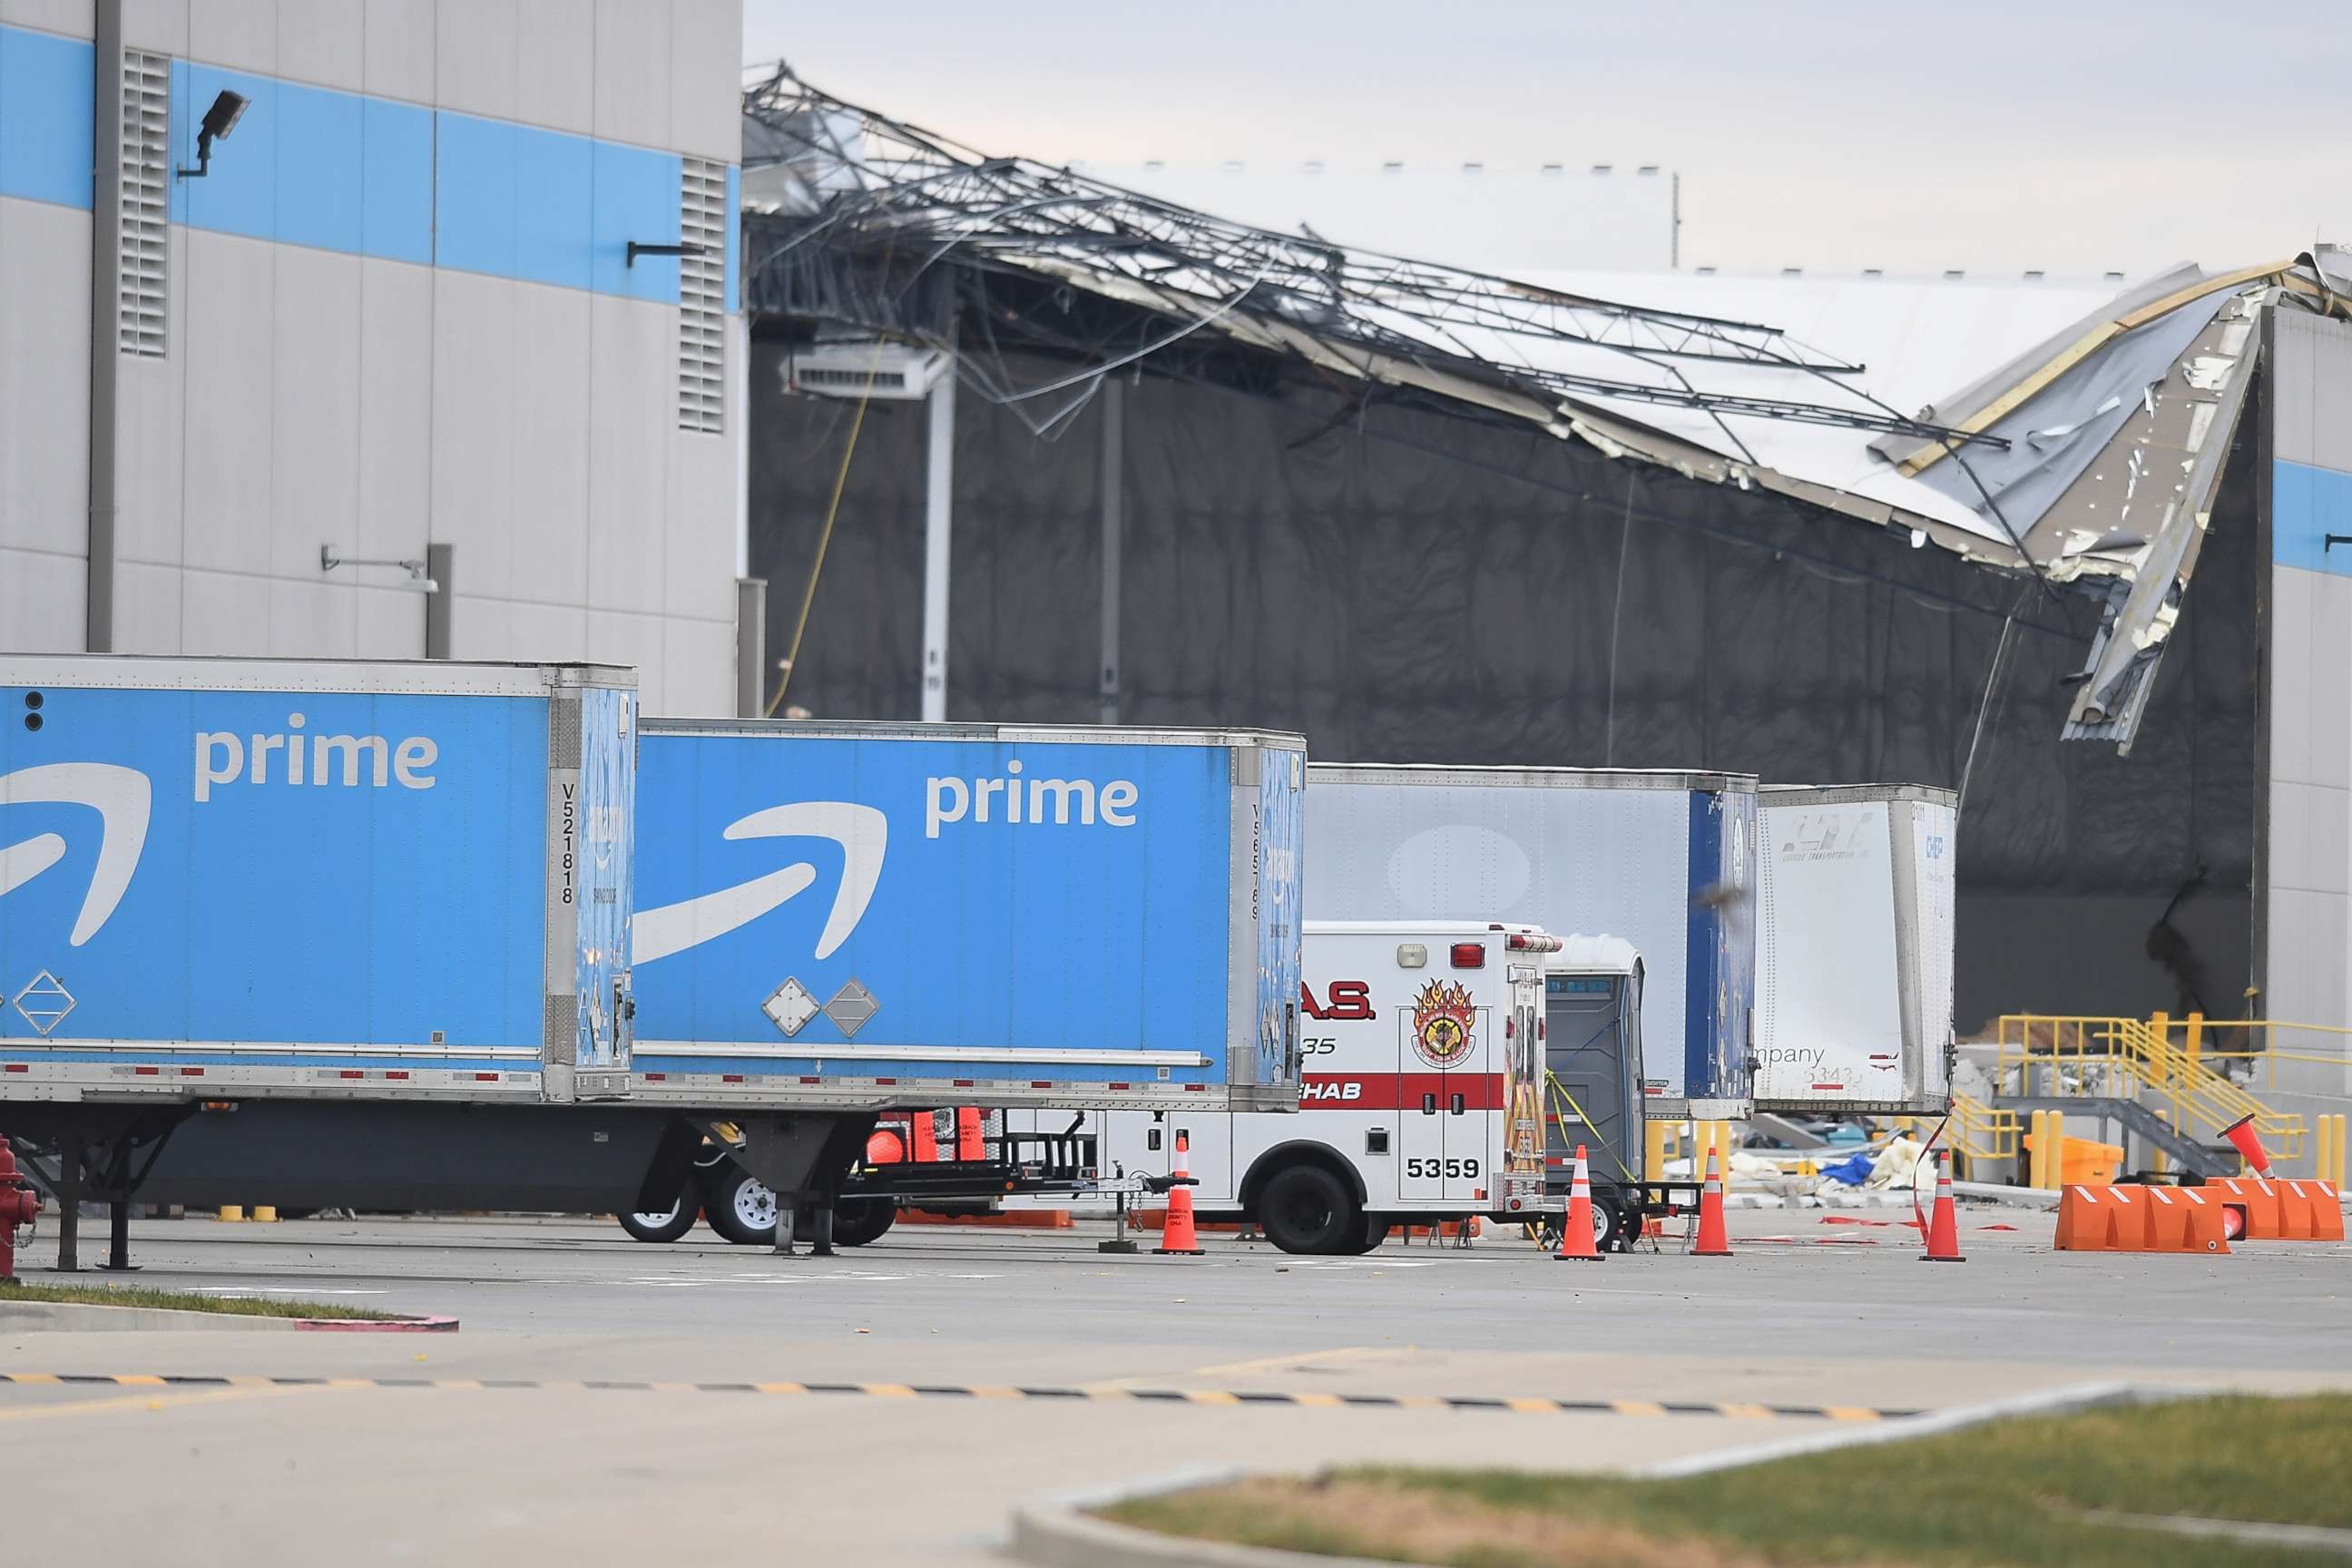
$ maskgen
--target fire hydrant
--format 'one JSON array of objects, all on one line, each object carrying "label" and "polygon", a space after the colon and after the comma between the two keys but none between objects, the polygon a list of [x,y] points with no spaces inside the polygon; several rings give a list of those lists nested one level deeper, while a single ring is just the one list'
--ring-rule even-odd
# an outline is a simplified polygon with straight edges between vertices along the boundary
[{"label": "fire hydrant", "polygon": [[40,1208],[41,1198],[19,1174],[13,1150],[4,1139],[0,1139],[0,1279],[14,1279],[17,1226],[32,1224]]}]

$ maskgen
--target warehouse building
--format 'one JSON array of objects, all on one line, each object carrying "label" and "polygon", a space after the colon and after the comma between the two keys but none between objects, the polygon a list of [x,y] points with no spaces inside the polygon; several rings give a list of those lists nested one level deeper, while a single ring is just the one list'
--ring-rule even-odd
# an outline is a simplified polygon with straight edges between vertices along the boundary
[{"label": "warehouse building", "polygon": [[156,653],[607,660],[638,666],[651,710],[701,714],[732,708],[742,384],[733,279],[740,76],[740,0],[5,0],[0,19],[0,642],[12,648]]}]

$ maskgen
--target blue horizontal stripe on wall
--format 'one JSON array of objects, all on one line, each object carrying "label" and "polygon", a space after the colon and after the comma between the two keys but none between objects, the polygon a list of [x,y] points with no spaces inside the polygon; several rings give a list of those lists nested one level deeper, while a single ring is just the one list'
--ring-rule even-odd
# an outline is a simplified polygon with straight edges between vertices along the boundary
[{"label": "blue horizontal stripe on wall", "polygon": [[677,258],[648,256],[628,264],[628,243],[675,244],[678,241],[681,166],[679,156],[500,121],[446,111],[438,113],[435,187],[436,258],[441,267],[674,304],[680,298]]},{"label": "blue horizontal stripe on wall", "polygon": [[93,48],[89,43],[16,27],[0,27],[0,195],[87,209],[91,206]]},{"label": "blue horizontal stripe on wall", "polygon": [[187,226],[270,241],[422,264],[432,260],[433,110],[174,59],[172,71],[171,145],[177,164],[194,167],[198,125],[220,92],[232,89],[250,100],[230,135],[215,143],[208,173],[201,178],[173,179],[171,218]]},{"label": "blue horizontal stripe on wall", "polygon": [[2272,526],[2273,563],[2352,577],[2352,543],[2339,543],[2330,550],[2325,542],[2329,534],[2352,540],[2352,474],[2288,460],[2274,460],[2272,487]]},{"label": "blue horizontal stripe on wall", "polygon": [[[171,75],[170,157],[174,167],[194,165],[197,125],[223,89],[244,95],[248,106],[229,137],[215,143],[208,174],[171,183],[171,221],[213,232],[671,303],[679,300],[679,265],[674,257],[627,258],[628,244],[677,244],[682,163],[677,154],[173,59]],[[87,42],[7,26],[0,28],[0,195],[90,208],[93,47]],[[728,303],[735,307],[739,192],[736,168],[728,171]]]}]

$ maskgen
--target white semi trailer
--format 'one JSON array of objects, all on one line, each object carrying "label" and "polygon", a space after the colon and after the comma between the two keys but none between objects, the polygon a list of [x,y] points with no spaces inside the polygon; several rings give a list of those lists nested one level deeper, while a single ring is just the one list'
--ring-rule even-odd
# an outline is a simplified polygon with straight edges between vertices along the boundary
[{"label": "white semi trailer", "polygon": [[1948,1107],[1951,1082],[1956,805],[1953,793],[1916,784],[1767,788],[1759,795],[1756,1104],[1760,1109],[1814,1113],[1939,1113]]}]

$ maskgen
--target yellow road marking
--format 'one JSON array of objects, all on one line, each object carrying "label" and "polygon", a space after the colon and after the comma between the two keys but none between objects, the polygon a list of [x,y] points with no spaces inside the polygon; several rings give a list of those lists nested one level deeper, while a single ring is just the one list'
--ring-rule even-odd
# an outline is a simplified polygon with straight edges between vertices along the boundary
[{"label": "yellow road marking", "polygon": [[8,1381],[15,1384],[53,1384],[59,1381],[58,1374],[43,1373],[18,1373],[6,1374]]},{"label": "yellow road marking", "polygon": [[1774,1412],[1765,1405],[1755,1404],[1729,1403],[1717,1405],[1719,1413],[1726,1417],[1740,1419],[1774,1419]]},{"label": "yellow road marking", "polygon": [[802,1394],[807,1392],[804,1385],[791,1382],[774,1382],[771,1383],[760,1383],[753,1385],[756,1391],[762,1394]]},{"label": "yellow road marking", "polygon": [[907,1385],[886,1384],[867,1384],[859,1385],[866,1394],[873,1396],[911,1399],[917,1397],[913,1389]]},{"label": "yellow road marking", "polygon": [[971,1395],[976,1398],[997,1399],[1017,1399],[1024,1397],[1018,1388],[1003,1385],[978,1385],[971,1389]]},{"label": "yellow road marking", "polygon": [[278,1387],[263,1389],[221,1388],[170,1395],[132,1394],[0,1409],[0,1421],[32,1420],[133,1410],[151,1411],[254,1398],[322,1392],[318,1384],[306,1387]]},{"label": "yellow road marking", "polygon": [[442,1389],[459,1391],[479,1391],[482,1385],[478,1380],[467,1379],[445,1379],[435,1381],[434,1386]]},{"label": "yellow road marking", "polygon": [[153,1374],[119,1374],[111,1380],[120,1385],[164,1386],[166,1382],[163,1377]]},{"label": "yellow road marking", "polygon": [[1823,1414],[1830,1419],[1839,1421],[1854,1421],[1873,1422],[1884,1419],[1876,1410],[1865,1407],[1830,1406],[1824,1407]]},{"label": "yellow road marking", "polygon": [[1662,1405],[1651,1402],[1627,1401],[1612,1401],[1612,1407],[1617,1414],[1624,1415],[1663,1416],[1666,1414]]},{"label": "yellow road marking", "polygon": [[1345,1407],[1346,1402],[1339,1395],[1327,1393],[1308,1393],[1293,1395],[1293,1401],[1297,1405],[1319,1408],[1335,1408]]},{"label": "yellow road marking", "polygon": [[1186,1391],[1185,1397],[1189,1403],[1202,1405],[1234,1405],[1241,1403],[1236,1395],[1229,1392],[1218,1391]]},{"label": "yellow road marking", "polygon": [[1506,1401],[1508,1407],[1515,1412],[1536,1414],[1550,1414],[1555,1412],[1557,1407],[1552,1400],[1537,1398],[1514,1398]]}]

